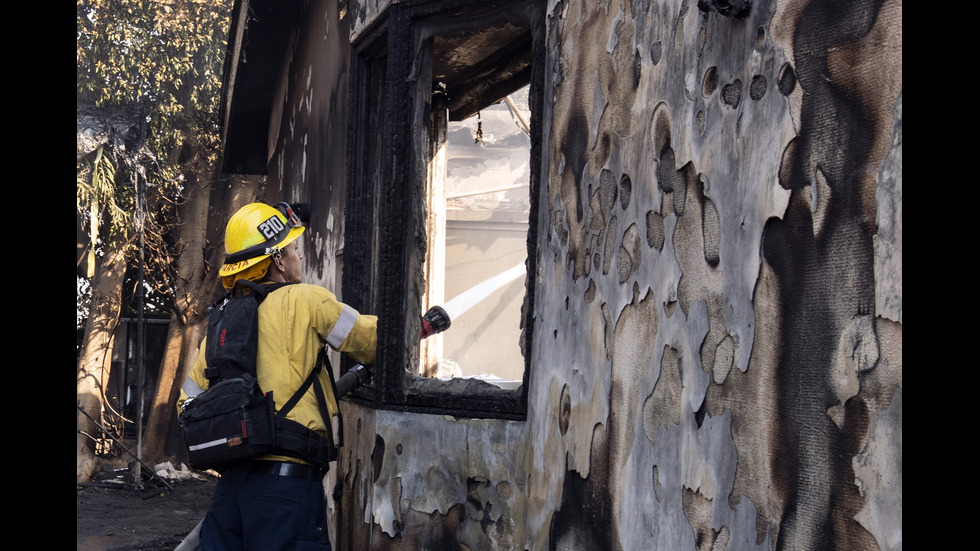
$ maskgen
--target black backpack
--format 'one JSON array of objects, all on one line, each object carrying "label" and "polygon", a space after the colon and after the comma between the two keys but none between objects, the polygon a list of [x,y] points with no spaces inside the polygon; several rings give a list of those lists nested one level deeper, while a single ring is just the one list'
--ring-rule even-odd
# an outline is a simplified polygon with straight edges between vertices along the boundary
[{"label": "black backpack", "polygon": [[[289,283],[259,285],[247,280],[238,280],[232,289],[208,309],[209,321],[205,350],[207,390],[197,396],[185,399],[179,419],[187,445],[190,465],[197,469],[219,469],[232,463],[273,453],[303,459],[326,471],[329,462],[336,459],[338,446],[343,442],[342,424],[338,425],[340,444],[334,443],[324,392],[320,384],[314,384],[321,369],[327,370],[335,397],[336,385],[325,349],[321,349],[312,373],[277,414],[272,392],[262,392],[256,377],[256,360],[258,337],[258,307],[267,294]],[[285,417],[310,387],[314,388],[320,412],[327,428],[326,440],[310,429]],[[252,288],[252,293],[237,292],[241,286]]]}]

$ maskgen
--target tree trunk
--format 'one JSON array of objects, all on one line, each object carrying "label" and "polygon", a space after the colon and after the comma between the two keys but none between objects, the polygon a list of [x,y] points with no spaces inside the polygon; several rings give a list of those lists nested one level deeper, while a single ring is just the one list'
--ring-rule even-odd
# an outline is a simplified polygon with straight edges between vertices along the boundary
[{"label": "tree trunk", "polygon": [[88,416],[77,410],[76,469],[77,482],[87,481],[97,468],[94,437],[99,437],[100,430],[89,417],[103,425],[104,417],[105,387],[110,371],[113,334],[119,320],[123,282],[126,265],[125,255],[126,243],[120,238],[110,237],[105,245],[105,255],[97,258],[96,270],[92,283],[92,300],[77,370],[77,404]]},{"label": "tree trunk", "polygon": [[181,219],[185,221],[180,232],[183,246],[178,263],[178,277],[174,310],[171,316],[167,348],[160,366],[158,381],[148,418],[143,440],[143,456],[155,461],[171,454],[165,448],[180,389],[190,368],[196,360],[207,319],[206,310],[221,287],[217,273],[224,257],[224,226],[230,215],[242,206],[255,200],[260,189],[259,178],[246,176],[208,186],[187,186],[195,190],[181,206]]},{"label": "tree trunk", "polygon": [[[171,315],[166,348],[160,366],[158,381],[148,415],[143,440],[142,456],[151,464],[158,463],[170,454],[166,448],[171,422],[176,413],[175,407],[181,386],[186,376],[186,372],[196,359],[199,345],[207,318],[203,313],[210,301],[203,296],[205,290],[215,287],[202,284],[195,293],[202,295],[195,306],[190,306],[189,311],[183,314],[175,310]],[[210,290],[206,296],[212,296]]]},{"label": "tree trunk", "polygon": [[143,452],[146,457],[155,459],[163,457],[166,453],[165,445],[180,387],[183,381],[183,372],[196,358],[196,344],[202,323],[206,318],[205,311],[215,293],[214,277],[208,282],[210,272],[206,258],[209,246],[209,232],[208,213],[211,193],[208,185],[197,184],[186,186],[191,192],[180,208],[180,218],[183,222],[180,230],[181,242],[181,251],[178,258],[177,279],[174,302],[167,338],[167,346],[160,366],[157,385],[150,408],[143,440]]}]

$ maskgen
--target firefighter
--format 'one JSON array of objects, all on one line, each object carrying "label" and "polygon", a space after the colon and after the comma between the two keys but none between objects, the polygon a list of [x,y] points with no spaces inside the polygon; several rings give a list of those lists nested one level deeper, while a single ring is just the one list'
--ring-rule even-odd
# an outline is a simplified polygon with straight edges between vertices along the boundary
[{"label": "firefighter", "polygon": [[[229,219],[225,234],[226,261],[219,271],[225,289],[232,289],[240,278],[259,283],[293,282],[269,293],[258,307],[258,344],[255,375],[262,390],[273,395],[277,412],[309,376],[324,345],[367,365],[374,362],[377,342],[377,319],[338,301],[334,293],[320,286],[300,283],[302,256],[297,239],[305,229],[291,206],[283,202],[274,206],[254,202],[241,208]],[[294,549],[300,541],[305,549],[330,551],[323,480],[326,466],[273,452],[269,455],[242,461],[223,469],[207,513],[201,525],[200,550],[241,550],[270,551]],[[326,438],[332,426],[321,415],[314,392],[310,389],[286,416]],[[181,391],[178,407],[207,388],[205,353],[206,342],[202,342],[198,357]],[[329,375],[324,369],[319,375],[331,418],[339,414],[336,397],[332,393]]]}]

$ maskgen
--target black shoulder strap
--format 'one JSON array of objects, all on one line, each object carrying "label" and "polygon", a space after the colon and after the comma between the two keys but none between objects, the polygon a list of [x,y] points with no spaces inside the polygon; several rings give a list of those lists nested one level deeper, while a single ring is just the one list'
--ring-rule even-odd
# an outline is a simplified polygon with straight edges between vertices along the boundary
[{"label": "black shoulder strap", "polygon": [[236,280],[232,288],[228,290],[220,297],[212,303],[208,309],[208,313],[214,308],[233,296],[236,289],[241,285],[246,286],[256,291],[256,296],[259,302],[260,302],[271,292],[281,287],[292,284],[292,282],[280,282],[269,284],[258,284],[249,280],[243,279]]},{"label": "black shoulder strap", "polygon": [[284,286],[293,284],[293,282],[281,282],[265,284],[261,284],[245,279],[240,279],[235,281],[232,291],[242,285],[244,285],[252,289],[256,294],[256,298],[260,303],[271,292]]},{"label": "black shoulder strap", "polygon": [[[311,386],[313,386],[321,416],[324,422],[330,445],[334,446],[333,439],[331,417],[327,408],[325,395],[321,384],[313,384],[321,369],[325,369],[328,374],[334,396],[337,396],[336,385],[331,364],[324,348],[321,348],[313,369],[304,382],[278,412],[277,415],[285,417],[305,394]],[[338,447],[343,445],[343,428],[342,417],[338,415]]]},{"label": "black shoulder strap", "polygon": [[[338,441],[336,445],[338,447],[343,446],[344,440],[343,422],[342,415],[339,414],[339,406],[337,389],[332,367],[326,352],[326,348],[321,348],[318,358],[322,358],[322,362],[327,372],[331,387],[331,391],[338,408],[337,425]],[[326,407],[326,400],[323,392],[322,385],[318,384],[314,388],[323,418],[328,427],[332,425],[328,411]]]}]

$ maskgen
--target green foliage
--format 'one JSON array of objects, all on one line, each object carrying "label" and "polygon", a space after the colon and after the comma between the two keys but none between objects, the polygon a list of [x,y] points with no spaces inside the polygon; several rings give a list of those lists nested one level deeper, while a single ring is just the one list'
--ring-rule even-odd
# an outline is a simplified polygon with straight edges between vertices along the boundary
[{"label": "green foliage", "polygon": [[[77,0],[77,99],[80,104],[94,105],[107,123],[103,143],[97,151],[79,160],[77,175],[77,209],[94,246],[89,249],[89,267],[94,261],[101,233],[127,238],[136,234],[137,224],[144,220],[146,278],[159,295],[167,295],[174,282],[173,272],[177,253],[174,234],[185,181],[210,182],[220,144],[219,113],[224,55],[234,0]],[[137,181],[145,185],[147,217],[132,216],[139,211],[136,198]],[[143,139],[117,135],[122,128],[138,130]]]},{"label": "green foliage", "polygon": [[218,112],[220,103],[221,75],[233,0],[195,0],[173,1],[145,0],[77,0],[77,96],[100,107],[119,105],[140,105],[148,109],[148,145],[159,163],[159,184],[174,183],[191,156],[204,155],[199,160],[207,167],[213,166],[219,142]]},{"label": "green foliage", "polygon": [[133,208],[131,193],[126,193],[128,189],[117,189],[116,182],[116,163],[113,158],[112,148],[101,144],[97,149],[91,164],[83,167],[77,178],[76,208],[80,211],[92,213],[96,210],[109,212],[101,212],[97,218],[108,219],[112,221],[111,228],[124,233],[128,232],[128,226],[132,219],[126,209],[120,203],[126,204],[129,208]]},{"label": "green foliage", "polygon": [[88,222],[89,241],[97,246],[89,247],[86,264],[86,274],[90,279],[95,271],[97,248],[100,238],[105,237],[99,234],[105,232],[122,240],[126,240],[131,231],[132,217],[130,213],[134,210],[133,194],[124,188],[120,189],[117,185],[116,177],[117,171],[111,146],[99,145],[90,164],[83,164],[78,173],[76,192],[76,208],[82,214],[82,220]]}]

